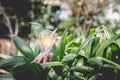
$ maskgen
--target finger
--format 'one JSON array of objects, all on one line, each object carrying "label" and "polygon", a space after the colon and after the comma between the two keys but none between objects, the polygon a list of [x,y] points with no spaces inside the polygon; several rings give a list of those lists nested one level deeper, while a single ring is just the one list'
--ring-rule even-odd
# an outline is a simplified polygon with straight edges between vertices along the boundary
[{"label": "finger", "polygon": [[40,63],[43,61],[43,56],[44,58],[43,54],[40,53],[35,59],[35,62]]},{"label": "finger", "polygon": [[49,55],[49,62],[53,61],[52,60],[53,54],[51,52]]},{"label": "finger", "polygon": [[[50,62],[52,61],[53,54],[51,53],[47,53],[47,57],[46,55],[47,59],[47,60],[45,61]],[[46,67],[43,69],[49,70],[52,68],[50,67]]]},{"label": "finger", "polygon": [[43,62],[45,62],[43,63],[48,62],[49,58],[49,53],[44,53],[44,57]]},{"label": "finger", "polygon": [[33,61],[33,62],[37,62],[37,59],[38,55]]},{"label": "finger", "polygon": [[43,54],[39,56],[38,59],[38,63],[42,63],[43,61],[44,55]]},{"label": "finger", "polygon": [[[45,62],[43,63],[48,62],[49,58],[49,53],[45,52],[47,53],[44,53],[44,54],[43,62]],[[48,70],[48,67],[44,67],[42,68]]]}]

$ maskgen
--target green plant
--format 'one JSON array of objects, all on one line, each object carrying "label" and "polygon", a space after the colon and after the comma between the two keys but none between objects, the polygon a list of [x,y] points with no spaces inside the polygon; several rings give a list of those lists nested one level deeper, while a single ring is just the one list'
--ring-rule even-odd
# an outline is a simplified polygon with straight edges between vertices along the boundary
[{"label": "green plant", "polygon": [[[43,68],[41,67],[46,67],[50,66],[52,68],[51,69],[48,74],[47,79],[48,80],[117,80],[115,79],[119,80],[120,78],[118,75],[120,75],[120,63],[116,60],[120,60],[120,56],[118,55],[116,51],[119,51],[120,47],[118,42],[120,35],[120,34],[116,34],[109,29],[105,26],[100,27],[102,28],[91,29],[89,33],[87,38],[85,40],[85,37],[81,34],[81,36],[76,38],[75,37],[73,34],[68,34],[67,29],[66,29],[61,37],[61,40],[58,46],[54,45],[52,52],[54,53],[53,60],[52,62],[43,63],[39,64],[34,62],[32,62],[37,55],[39,53],[34,50],[34,51],[20,38],[16,36],[13,36],[12,38],[17,48],[22,54],[24,56],[17,56],[7,59],[4,60],[0,62],[0,68],[4,69],[12,73],[14,77],[27,74],[26,77],[28,76],[28,78],[34,77],[34,79],[39,80],[41,76],[38,74],[43,73],[45,73]],[[33,33],[37,36],[35,37],[37,37],[40,31],[36,31],[36,26],[37,28],[37,30],[41,30],[39,26],[39,24],[35,23],[32,26]],[[82,31],[80,31],[81,32],[82,34]]]},{"label": "green plant", "polygon": [[[91,29],[90,33],[89,31],[89,35],[86,40],[83,36],[82,40],[80,35],[80,38],[74,38],[73,36],[69,35],[67,37],[67,31],[66,31],[63,33],[60,45],[60,50],[62,50],[57,52],[61,52],[57,57],[58,61],[62,62],[66,67],[55,67],[54,69],[56,73],[57,75],[58,73],[58,77],[57,79],[73,80],[97,80],[95,79],[99,80],[104,79],[104,80],[108,79],[110,80],[119,79],[120,77],[116,76],[120,74],[120,67],[119,63],[115,62],[114,61],[115,57],[112,56],[116,55],[114,54],[115,51],[119,51],[119,45],[117,44],[117,40],[119,40],[120,34],[114,34],[114,32],[113,32],[105,26],[101,26],[103,27],[100,29]],[[120,59],[120,58],[118,54],[116,54],[118,60]],[[105,75],[113,75],[115,76],[110,76],[108,77]],[[62,54],[62,58],[61,56]]]}]

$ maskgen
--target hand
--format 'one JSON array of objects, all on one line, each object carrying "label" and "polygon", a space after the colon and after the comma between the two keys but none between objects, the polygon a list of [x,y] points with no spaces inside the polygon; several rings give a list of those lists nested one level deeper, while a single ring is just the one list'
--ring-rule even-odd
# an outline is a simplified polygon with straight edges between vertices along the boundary
[{"label": "hand", "polygon": [[53,54],[51,53],[46,52],[44,53],[40,53],[34,60],[34,62],[40,63],[51,62],[52,60]]},{"label": "hand", "polygon": [[[52,60],[53,54],[51,53],[46,52],[44,53],[40,53],[34,60],[34,62],[40,63],[51,62]],[[49,67],[43,67],[44,70],[40,73],[40,76],[42,80],[47,80],[48,73],[51,68]]]}]

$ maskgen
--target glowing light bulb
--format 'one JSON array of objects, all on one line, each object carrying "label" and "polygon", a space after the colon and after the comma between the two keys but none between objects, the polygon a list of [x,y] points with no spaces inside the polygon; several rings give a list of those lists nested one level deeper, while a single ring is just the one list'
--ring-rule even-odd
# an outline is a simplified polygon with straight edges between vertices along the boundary
[{"label": "glowing light bulb", "polygon": [[40,43],[42,51],[49,51],[47,52],[51,51],[53,45],[55,41],[55,36],[54,36],[52,31],[48,30],[43,30],[40,34]]}]

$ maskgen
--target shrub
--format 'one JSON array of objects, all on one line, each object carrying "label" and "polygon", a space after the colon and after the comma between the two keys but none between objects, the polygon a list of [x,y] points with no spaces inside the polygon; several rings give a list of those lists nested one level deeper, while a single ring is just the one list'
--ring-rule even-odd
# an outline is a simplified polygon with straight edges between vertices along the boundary
[{"label": "shrub", "polygon": [[[91,29],[89,33],[87,38],[86,39],[82,33],[81,36],[76,38],[74,35],[75,34],[68,34],[67,29],[66,29],[61,37],[61,40],[59,46],[54,45],[52,51],[54,55],[53,57],[53,61],[52,62],[42,63],[40,64],[33,62],[34,58],[38,55],[38,52],[34,50],[34,52],[28,44],[26,44],[24,40],[17,36],[13,36],[12,38],[17,48],[21,53],[24,56],[15,56],[11,58],[6,59],[0,62],[0,68],[4,69],[8,71],[15,77],[17,77],[22,76],[22,78],[27,78],[24,80],[29,80],[35,78],[33,79],[38,80],[43,76],[40,76],[40,73],[44,73],[44,69],[41,67],[46,67],[50,66],[52,68],[51,69],[48,74],[47,79],[50,80],[113,80],[117,79],[118,80],[120,79],[119,74],[120,76],[120,64],[118,60],[120,60],[120,55],[118,54],[120,47],[119,39],[120,35],[120,34],[116,34],[113,32],[108,28],[104,26],[100,27],[102,28]],[[36,37],[38,37],[39,32],[44,29],[38,24],[36,23],[33,23],[32,28],[33,32]],[[25,77],[23,77],[24,74]]]}]

